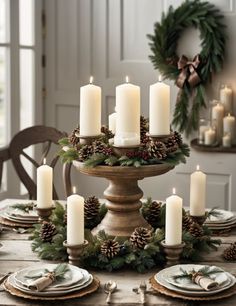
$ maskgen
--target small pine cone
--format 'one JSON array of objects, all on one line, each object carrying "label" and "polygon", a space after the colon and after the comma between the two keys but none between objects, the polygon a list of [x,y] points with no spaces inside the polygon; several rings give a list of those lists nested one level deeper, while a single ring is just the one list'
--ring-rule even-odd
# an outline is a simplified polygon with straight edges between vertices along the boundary
[{"label": "small pine cone", "polygon": [[234,243],[232,243],[229,247],[224,250],[223,255],[224,259],[230,261],[235,261],[236,259],[236,242]]},{"label": "small pine cone", "polygon": [[171,153],[177,150],[178,149],[178,145],[174,136],[170,136],[164,143],[166,147],[167,153]]},{"label": "small pine cone", "polygon": [[180,145],[183,143],[182,137],[181,134],[176,131],[174,131],[174,135],[173,135],[177,144]]},{"label": "small pine cone", "polygon": [[156,223],[159,216],[160,216],[161,206],[162,205],[161,202],[153,201],[152,202],[149,207],[148,210],[147,214],[146,219],[150,225],[152,225]]},{"label": "small pine cone", "polygon": [[43,242],[51,242],[53,237],[56,233],[56,229],[55,225],[50,222],[44,221],[43,221],[40,231],[40,238],[41,238]]},{"label": "small pine cone", "polygon": [[81,147],[78,152],[79,157],[79,161],[83,161],[82,162],[86,160],[94,153],[93,148],[93,146],[91,145],[85,145]]},{"label": "small pine cone", "polygon": [[105,148],[108,146],[103,142],[98,140],[97,140],[93,142],[93,152],[96,153],[103,153]]},{"label": "small pine cone", "polygon": [[167,155],[166,153],[166,149],[165,145],[161,142],[157,141],[158,142],[151,141],[149,144],[148,148],[148,152],[149,152],[151,158],[156,158],[161,160],[165,159]]},{"label": "small pine cone", "polygon": [[66,209],[63,217],[63,219],[65,226],[67,223],[67,211]]},{"label": "small pine cone", "polygon": [[189,215],[184,215],[182,221],[182,226],[183,230],[188,231],[189,231],[190,227],[191,226],[193,222],[191,218],[192,217],[187,216]]},{"label": "small pine cone", "polygon": [[117,255],[118,254],[120,250],[120,246],[118,242],[111,239],[108,239],[103,242],[101,246],[101,254],[102,254],[108,258],[110,259]]},{"label": "small pine cone", "polygon": [[100,204],[98,198],[94,196],[89,196],[84,202],[84,216],[86,220],[91,220],[95,218],[98,214],[99,212]]},{"label": "small pine cone", "polygon": [[204,233],[204,232],[202,228],[198,223],[194,222],[193,221],[189,228],[189,232],[192,236],[197,237],[195,238],[202,237]]},{"label": "small pine cone", "polygon": [[141,249],[145,249],[143,248],[150,242],[151,238],[151,233],[149,229],[141,227],[137,227],[132,234],[130,238],[130,241],[133,247]]},{"label": "small pine cone", "polygon": [[78,138],[79,132],[79,128],[76,128],[76,130],[75,128],[69,136],[69,140],[72,145],[75,146],[79,143],[79,136]]},{"label": "small pine cone", "polygon": [[109,139],[114,138],[114,135],[110,129],[109,131],[109,128],[105,126],[102,126],[101,129],[101,133],[105,134],[105,136]]},{"label": "small pine cone", "polygon": [[146,134],[147,134],[148,130],[148,119],[143,116],[141,116],[140,119],[140,131],[141,143],[145,143],[144,144],[148,142],[149,138]]}]

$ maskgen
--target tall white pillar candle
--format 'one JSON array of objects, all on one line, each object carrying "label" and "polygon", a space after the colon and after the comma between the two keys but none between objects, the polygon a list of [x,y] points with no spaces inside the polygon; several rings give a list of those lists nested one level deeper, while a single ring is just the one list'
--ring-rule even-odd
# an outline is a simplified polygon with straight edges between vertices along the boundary
[{"label": "tall white pillar candle", "polygon": [[125,84],[120,85],[116,87],[116,109],[117,113],[116,122],[116,134],[114,138],[114,145],[120,147],[130,146],[135,145],[140,145],[140,87],[132,84],[128,83],[128,77]]},{"label": "tall white pillar candle", "polygon": [[90,84],[81,87],[80,90],[80,134],[83,136],[96,136],[100,134],[101,132],[101,88],[102,87],[96,86],[92,83],[92,76],[90,79]]},{"label": "tall white pillar candle", "polygon": [[83,244],[84,242],[84,199],[83,197],[76,194],[73,194],[67,198],[67,243],[72,245]]},{"label": "tall white pillar candle", "polygon": [[206,193],[206,176],[200,169],[198,165],[195,172],[191,174],[190,185],[190,215],[193,216],[201,216],[205,215],[205,211]]},{"label": "tall white pillar candle", "polygon": [[182,243],[182,204],[183,200],[179,196],[175,195],[175,189],[173,189],[173,195],[167,198],[166,201],[166,212],[165,233],[165,241],[166,245],[177,245]]},{"label": "tall white pillar candle", "polygon": [[166,135],[170,134],[170,86],[164,83],[159,78],[159,82],[156,83],[150,86],[150,90],[149,95],[150,93],[149,102],[149,133],[152,135]]},{"label": "tall white pillar candle", "polygon": [[218,142],[220,143],[222,139],[223,133],[223,125],[224,109],[223,105],[219,103],[212,108],[212,120],[215,124],[217,137]]},{"label": "tall white pillar candle", "polygon": [[223,105],[224,105],[225,113],[226,115],[233,112],[233,94],[232,90],[229,86],[225,85],[220,91],[220,100]]},{"label": "tall white pillar candle", "polygon": [[52,206],[52,197],[53,193],[52,189],[53,185],[53,172],[52,167],[49,166],[45,164],[46,162],[44,159],[44,164],[37,168],[37,207],[40,208],[48,208]]},{"label": "tall white pillar candle", "polygon": [[116,132],[116,119],[117,115],[115,111],[114,113],[110,114],[108,118],[109,127],[109,131],[110,129],[114,135]]},{"label": "tall white pillar candle", "polygon": [[216,134],[215,130],[214,130],[211,128],[210,128],[206,130],[204,134],[204,144],[207,145],[214,145],[216,141]]},{"label": "tall white pillar candle", "polygon": [[224,134],[229,133],[230,133],[232,143],[234,144],[235,142],[235,117],[231,115],[230,116],[230,112],[228,115],[224,117],[223,122],[223,128]]}]

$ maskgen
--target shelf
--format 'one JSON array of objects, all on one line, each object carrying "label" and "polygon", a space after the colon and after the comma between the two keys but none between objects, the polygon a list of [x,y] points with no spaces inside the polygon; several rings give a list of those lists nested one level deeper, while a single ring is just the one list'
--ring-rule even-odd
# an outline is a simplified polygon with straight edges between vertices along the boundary
[{"label": "shelf", "polygon": [[220,153],[236,153],[236,145],[231,146],[233,147],[227,148],[220,146],[209,146],[203,145],[198,143],[198,139],[193,139],[190,144],[192,148],[196,150],[197,151],[203,152]]}]

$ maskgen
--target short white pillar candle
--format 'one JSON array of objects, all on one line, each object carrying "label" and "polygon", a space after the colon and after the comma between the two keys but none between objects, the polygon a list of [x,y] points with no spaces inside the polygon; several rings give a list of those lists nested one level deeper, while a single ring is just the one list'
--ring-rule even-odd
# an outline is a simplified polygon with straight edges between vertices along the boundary
[{"label": "short white pillar candle", "polygon": [[231,137],[230,133],[227,133],[223,136],[222,141],[222,146],[226,148],[227,148],[231,147],[232,143],[231,141]]},{"label": "short white pillar candle", "polygon": [[230,116],[230,112],[228,115],[224,117],[223,122],[223,127],[224,135],[228,133],[230,134],[232,143],[234,144],[235,142],[235,117],[231,115]]},{"label": "short white pillar candle", "polygon": [[114,113],[110,114],[108,118],[109,127],[109,131],[110,129],[114,135],[116,132],[116,121],[117,115],[115,111]]},{"label": "short white pillar candle", "polygon": [[204,137],[204,144],[207,145],[213,145],[216,141],[216,134],[215,130],[211,129],[213,128],[208,128],[210,129],[205,130]]},{"label": "short white pillar candle", "polygon": [[166,245],[177,245],[182,243],[182,202],[183,202],[182,198],[176,195],[175,193],[175,189],[173,189],[173,195],[172,195],[166,199],[166,212],[165,233],[165,241]]}]

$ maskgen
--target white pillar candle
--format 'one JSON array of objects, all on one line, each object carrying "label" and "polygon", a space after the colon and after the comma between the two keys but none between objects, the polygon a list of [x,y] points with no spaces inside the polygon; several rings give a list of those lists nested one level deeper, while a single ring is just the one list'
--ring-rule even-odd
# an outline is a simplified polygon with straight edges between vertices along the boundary
[{"label": "white pillar candle", "polygon": [[228,133],[224,135],[222,139],[222,146],[225,147],[231,147],[232,142],[231,141],[231,137],[230,133]]},{"label": "white pillar candle", "polygon": [[53,183],[53,170],[51,166],[46,165],[46,160],[44,160],[44,164],[37,168],[37,207],[40,208],[48,208],[52,206]]},{"label": "white pillar candle", "polygon": [[116,132],[116,119],[117,115],[115,111],[114,113],[110,114],[108,118],[109,126],[109,130],[111,130],[114,135]]},{"label": "white pillar candle", "polygon": [[100,134],[101,132],[101,87],[97,86],[95,86],[92,82],[93,80],[91,76],[90,80],[90,84],[81,87],[80,90],[80,134],[83,136],[96,136]]},{"label": "white pillar candle", "polygon": [[212,120],[215,124],[217,137],[218,142],[220,143],[223,135],[223,125],[224,109],[223,105],[219,103],[212,108]]},{"label": "white pillar candle", "polygon": [[195,172],[191,174],[190,185],[190,215],[193,216],[201,216],[205,215],[205,211],[206,193],[206,176],[200,169],[198,165]]},{"label": "white pillar candle", "polygon": [[182,204],[183,200],[179,196],[175,195],[175,189],[173,189],[173,195],[167,198],[166,201],[166,212],[165,233],[165,241],[166,245],[177,245],[182,243]]},{"label": "white pillar candle", "polygon": [[232,143],[235,143],[235,117],[231,115],[230,116],[230,112],[225,118],[224,116],[223,123],[223,128],[224,134],[229,133],[230,133]]},{"label": "white pillar candle", "polygon": [[224,105],[225,113],[225,114],[232,113],[233,111],[233,93],[231,88],[226,85],[220,90],[220,100],[223,105]]},{"label": "white pillar candle", "polygon": [[73,194],[67,198],[67,243],[71,245],[83,244],[84,242],[84,199],[83,197],[76,194]]},{"label": "white pillar candle", "polygon": [[125,146],[140,145],[140,87],[132,84],[128,83],[128,77],[125,84],[120,85],[116,87],[116,109],[117,113],[116,122],[116,134],[114,138],[114,145],[120,147]]},{"label": "white pillar candle", "polygon": [[204,136],[204,144],[207,145],[213,145],[216,141],[216,134],[215,130],[214,130],[211,128],[210,128],[206,130]]},{"label": "white pillar candle", "polygon": [[199,142],[200,144],[204,144],[205,140],[205,133],[209,128],[209,126],[200,126],[199,129]]},{"label": "white pillar candle", "polygon": [[161,78],[159,78],[159,82],[155,83],[150,86],[149,96],[150,94],[149,101],[149,133],[152,135],[166,135],[170,134],[170,86],[169,86],[161,81]]}]

